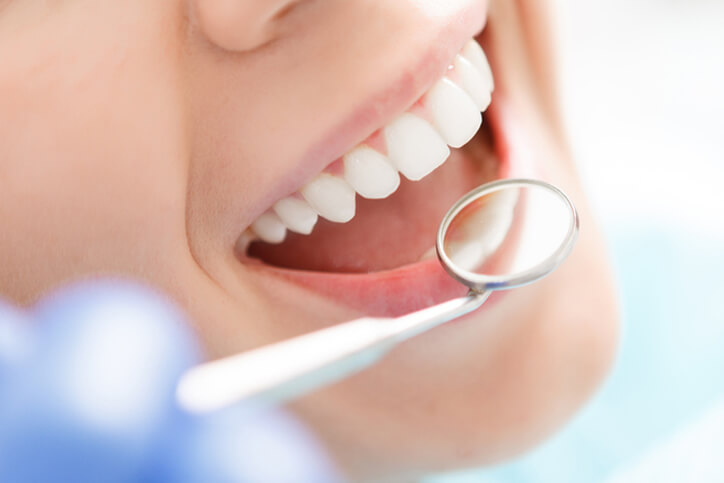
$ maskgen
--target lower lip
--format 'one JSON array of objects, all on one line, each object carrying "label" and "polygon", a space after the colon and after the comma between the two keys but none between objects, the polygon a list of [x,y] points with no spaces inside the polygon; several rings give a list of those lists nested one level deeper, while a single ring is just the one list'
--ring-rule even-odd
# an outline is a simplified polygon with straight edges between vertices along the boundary
[{"label": "lower lip", "polygon": [[[266,265],[250,266],[265,274],[281,278],[331,299],[338,303],[370,316],[387,317],[395,317],[419,310],[464,295],[468,289],[451,278],[436,259],[430,259],[392,270],[365,274],[354,274],[302,271],[283,269]],[[531,174],[531,168],[523,164],[510,148],[509,140],[510,126],[503,99],[498,99],[488,112],[488,116],[495,139],[496,155],[499,161],[498,177],[502,179],[522,176]],[[488,301],[489,305],[499,299],[504,292],[499,292]]]}]

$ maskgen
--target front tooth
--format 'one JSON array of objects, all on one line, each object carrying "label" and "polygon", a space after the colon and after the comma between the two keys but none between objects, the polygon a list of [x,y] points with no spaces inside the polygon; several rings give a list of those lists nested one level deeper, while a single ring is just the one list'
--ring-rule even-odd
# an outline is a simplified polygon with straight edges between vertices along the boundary
[{"label": "front tooth", "polygon": [[426,94],[425,103],[429,110],[435,126],[447,143],[454,148],[459,148],[471,140],[480,127],[482,120],[480,112],[475,103],[465,91],[447,78],[443,78]]},{"label": "front tooth", "polygon": [[315,179],[302,188],[301,194],[313,209],[321,216],[333,222],[345,223],[351,220],[355,214],[355,191],[350,187],[348,183],[341,178],[327,173],[322,173]]},{"label": "front tooth", "polygon": [[274,211],[287,228],[295,232],[306,235],[311,233],[318,219],[318,215],[306,201],[298,198],[288,197],[277,202],[274,206]]},{"label": "front tooth", "polygon": [[275,213],[271,212],[267,212],[263,214],[252,223],[251,227],[254,233],[261,239],[266,242],[275,244],[283,242],[286,236],[286,227]]},{"label": "front tooth", "polygon": [[387,145],[388,155],[394,166],[409,179],[413,181],[420,180],[445,162],[450,154],[450,150],[440,136],[428,122],[413,114],[406,113],[384,128],[384,137]]},{"label": "front tooth", "polygon": [[455,70],[459,77],[460,86],[467,92],[477,105],[480,111],[484,111],[489,107],[491,100],[492,85],[488,83],[478,69],[467,59],[461,55],[457,55],[454,64]]},{"label": "front tooth", "polygon": [[396,191],[400,183],[400,178],[398,173],[387,158],[370,147],[361,146],[349,152],[344,158],[344,178],[362,197],[373,199],[383,199]]},{"label": "front tooth", "polygon": [[494,78],[487,58],[482,48],[475,40],[470,40],[465,46],[461,52],[461,55],[471,62],[478,70],[487,84],[491,86],[491,92],[494,87]]}]

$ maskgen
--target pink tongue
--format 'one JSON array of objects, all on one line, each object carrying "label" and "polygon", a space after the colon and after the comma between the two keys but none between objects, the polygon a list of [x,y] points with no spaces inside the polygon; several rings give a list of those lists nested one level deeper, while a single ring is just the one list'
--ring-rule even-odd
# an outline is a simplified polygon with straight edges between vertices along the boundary
[{"label": "pink tongue", "polygon": [[434,247],[437,228],[443,216],[454,202],[466,192],[484,182],[496,178],[497,164],[487,148],[485,155],[475,149],[466,152],[456,151],[442,167],[421,181],[415,182],[403,181],[398,191],[389,198],[382,200],[368,200],[357,197],[357,216],[348,224],[336,224],[320,219],[312,234],[307,236],[290,233],[284,244],[272,245],[261,243],[252,243],[248,255],[258,258],[271,265],[293,269],[330,272],[362,273],[386,270],[416,262],[427,252]]}]

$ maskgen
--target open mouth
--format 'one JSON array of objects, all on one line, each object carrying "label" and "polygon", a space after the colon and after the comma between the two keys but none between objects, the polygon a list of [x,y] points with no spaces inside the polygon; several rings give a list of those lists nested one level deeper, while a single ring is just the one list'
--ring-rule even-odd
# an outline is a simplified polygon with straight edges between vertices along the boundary
[{"label": "open mouth", "polygon": [[284,278],[369,314],[396,315],[428,306],[461,294],[466,290],[446,275],[435,258],[434,242],[439,223],[451,205],[462,195],[483,183],[509,176],[510,170],[496,140],[500,137],[495,108],[488,110],[494,90],[493,74],[483,49],[475,40],[469,40],[450,62],[444,76],[438,80],[404,112],[357,145],[292,194],[276,201],[252,223],[240,238],[236,248],[238,259],[251,268]]}]

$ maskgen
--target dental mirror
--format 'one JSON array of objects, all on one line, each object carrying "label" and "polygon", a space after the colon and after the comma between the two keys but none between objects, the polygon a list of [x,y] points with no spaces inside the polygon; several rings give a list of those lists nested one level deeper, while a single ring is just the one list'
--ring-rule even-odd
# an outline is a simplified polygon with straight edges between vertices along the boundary
[{"label": "dental mirror", "polygon": [[476,292],[516,288],[533,282],[547,275],[557,268],[569,254],[576,242],[578,231],[578,216],[572,201],[559,189],[543,181],[514,179],[494,182],[482,186],[472,191],[459,200],[444,217],[438,232],[436,248],[440,262],[451,276]]},{"label": "dental mirror", "polygon": [[436,249],[441,264],[452,277],[470,289],[468,295],[398,318],[364,318],[344,323],[192,368],[182,378],[177,389],[177,398],[181,406],[192,412],[209,412],[239,403],[254,407],[280,404],[350,376],[377,362],[394,347],[404,341],[480,308],[493,291],[511,289],[535,282],[553,272],[569,255],[576,243],[579,227],[578,214],[571,200],[558,188],[542,181],[526,179],[512,179],[492,182],[481,186],[462,197],[443,218],[437,234]]}]

